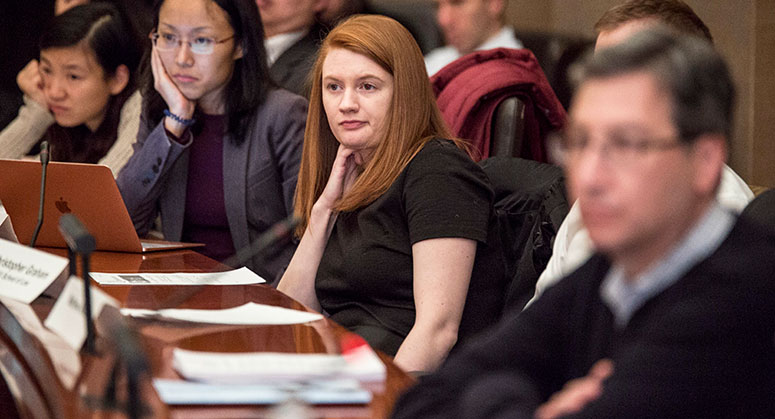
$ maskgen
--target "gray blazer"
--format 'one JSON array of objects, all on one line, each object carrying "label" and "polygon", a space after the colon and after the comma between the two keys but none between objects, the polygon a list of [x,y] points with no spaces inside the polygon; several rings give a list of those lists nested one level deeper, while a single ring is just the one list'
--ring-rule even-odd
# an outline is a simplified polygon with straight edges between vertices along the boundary
[{"label": "gray blazer", "polygon": [[289,90],[297,94],[307,97],[309,96],[309,87],[307,83],[307,78],[316,60],[322,37],[324,37],[324,31],[320,26],[314,25],[307,34],[291,46],[279,56],[269,69],[269,73],[272,78],[279,86]]},{"label": "gray blazer", "polygon": [[[229,134],[225,137],[223,152],[223,173],[225,205],[229,226],[235,249],[239,250],[246,247],[271,225],[285,218],[293,212],[293,200],[301,155],[307,109],[307,100],[282,89],[276,89],[268,93],[266,100],[257,110],[246,140],[239,147],[230,141]],[[182,238],[188,168],[188,146],[192,143],[181,144],[168,138],[162,122],[152,129],[146,121],[141,121],[134,153],[117,177],[117,183],[135,227],[141,237],[149,231],[157,215],[161,214],[162,230],[166,240],[178,241]],[[247,266],[273,284],[277,284],[295,249],[295,245],[289,245],[271,260],[253,259]]]}]

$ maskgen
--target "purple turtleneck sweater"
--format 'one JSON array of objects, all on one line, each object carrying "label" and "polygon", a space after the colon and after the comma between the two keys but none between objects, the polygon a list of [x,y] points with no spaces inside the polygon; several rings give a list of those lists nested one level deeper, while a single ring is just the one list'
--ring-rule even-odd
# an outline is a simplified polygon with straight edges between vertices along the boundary
[{"label": "purple turtleneck sweater", "polygon": [[202,131],[195,136],[189,150],[188,178],[183,229],[183,241],[205,243],[206,247],[197,249],[201,253],[218,261],[222,261],[235,253],[225,209],[223,167],[223,146],[225,135],[226,115],[207,115],[201,114],[197,116],[203,123]]}]

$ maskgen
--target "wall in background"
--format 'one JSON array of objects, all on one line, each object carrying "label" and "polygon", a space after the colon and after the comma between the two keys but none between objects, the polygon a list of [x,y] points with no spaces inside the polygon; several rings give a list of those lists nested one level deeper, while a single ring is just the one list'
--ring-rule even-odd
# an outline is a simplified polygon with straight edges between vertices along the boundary
[{"label": "wall in background", "polygon": [[[747,181],[752,184],[775,187],[775,79],[772,75],[775,70],[775,0],[724,0],[720,1],[694,0],[685,0],[710,28],[718,48],[727,59],[738,87],[738,103],[735,121],[736,125],[730,153],[730,165]],[[606,9],[622,2],[620,0],[509,0],[508,19],[517,29],[528,30],[552,31],[574,35],[594,36],[593,25]]]}]

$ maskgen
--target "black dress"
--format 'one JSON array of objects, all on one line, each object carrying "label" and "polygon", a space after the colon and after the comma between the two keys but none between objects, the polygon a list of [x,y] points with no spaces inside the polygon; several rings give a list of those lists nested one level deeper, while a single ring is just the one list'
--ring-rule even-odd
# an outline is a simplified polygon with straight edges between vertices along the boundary
[{"label": "black dress", "polygon": [[412,244],[427,239],[452,237],[471,239],[478,242],[474,268],[458,337],[458,344],[496,320],[502,307],[503,291],[503,274],[496,246],[488,246],[488,234],[491,223],[493,193],[486,176],[480,167],[450,141],[434,139],[428,142],[409,163],[385,194],[369,205],[355,211],[339,214],[324,252],[316,277],[316,293],[322,308],[338,323],[362,336],[374,347],[393,356],[412,327],[415,317],[413,290],[413,275]]}]

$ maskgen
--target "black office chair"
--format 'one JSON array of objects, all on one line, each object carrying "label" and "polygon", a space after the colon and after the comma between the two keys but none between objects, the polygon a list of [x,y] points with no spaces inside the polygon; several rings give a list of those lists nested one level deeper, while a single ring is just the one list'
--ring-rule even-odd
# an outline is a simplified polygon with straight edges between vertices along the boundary
[{"label": "black office chair", "polygon": [[771,229],[775,230],[775,189],[771,189],[760,193],[756,198],[747,205],[742,212],[741,215]]},{"label": "black office chair", "polygon": [[525,104],[518,97],[510,97],[502,101],[496,109],[492,122],[490,145],[490,156],[509,157],[517,157],[528,154],[523,154],[524,140]]},{"label": "black office chair", "polygon": [[367,12],[388,16],[396,20],[406,27],[414,37],[420,47],[424,55],[436,48],[444,45],[444,40],[440,30],[436,22],[435,10],[432,2],[427,1],[407,0],[366,0]]},{"label": "black office chair", "polygon": [[570,207],[566,198],[563,172],[558,166],[519,158],[499,157],[491,157],[479,163],[490,179],[495,195],[494,211],[497,224],[497,232],[504,260],[507,284],[505,297],[504,311],[521,310],[534,294],[536,281],[545,268],[551,255],[554,238]]},{"label": "black office chair", "polygon": [[556,33],[516,30],[515,34],[525,47],[534,53],[556,95],[564,107],[568,109],[572,92],[567,72],[570,65],[583,55],[586,51],[594,45],[594,39]]}]

